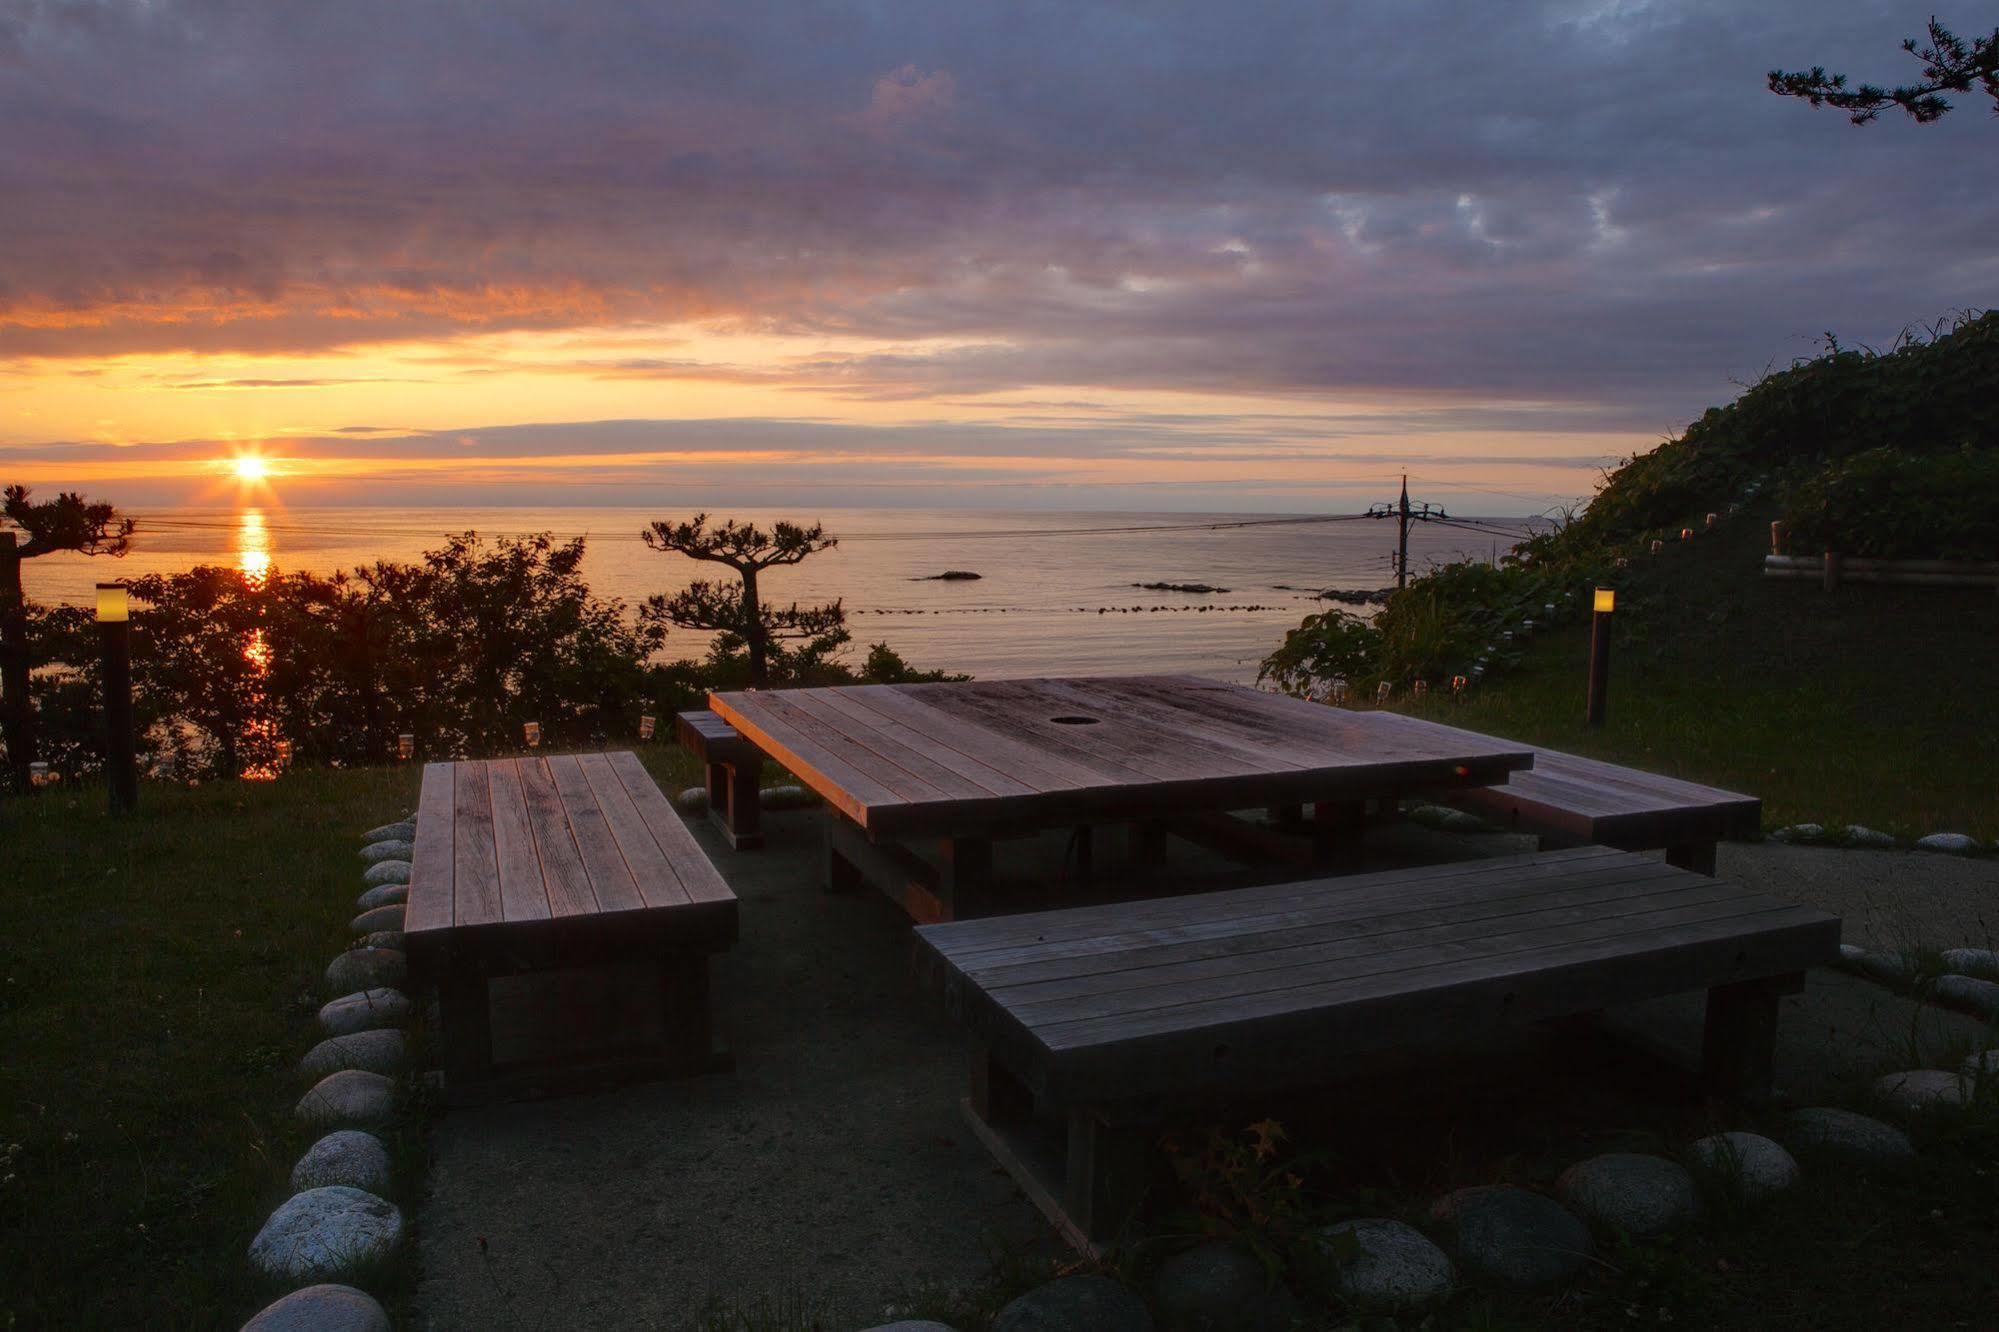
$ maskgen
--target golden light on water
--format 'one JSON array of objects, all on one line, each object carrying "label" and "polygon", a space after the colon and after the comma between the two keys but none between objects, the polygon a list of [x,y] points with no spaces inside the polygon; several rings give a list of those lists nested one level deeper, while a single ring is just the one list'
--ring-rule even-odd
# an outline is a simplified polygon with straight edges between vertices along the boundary
[{"label": "golden light on water", "polygon": [[239,515],[236,539],[236,559],[239,570],[252,585],[261,585],[268,576],[272,562],[271,539],[264,513],[259,509],[246,509]]}]

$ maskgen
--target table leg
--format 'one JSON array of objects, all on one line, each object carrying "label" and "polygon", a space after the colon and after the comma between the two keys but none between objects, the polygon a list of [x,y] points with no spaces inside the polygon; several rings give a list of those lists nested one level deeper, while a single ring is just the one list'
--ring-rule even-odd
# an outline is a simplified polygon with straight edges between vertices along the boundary
[{"label": "table leg", "polygon": [[1667,847],[1665,858],[1670,865],[1712,877],[1716,872],[1716,844],[1713,840],[1678,843]]},{"label": "table leg", "polygon": [[1074,832],[1079,878],[1087,880],[1093,876],[1094,868],[1094,828],[1088,824],[1078,826]]},{"label": "table leg", "polygon": [[993,857],[991,840],[983,838],[951,838],[944,842],[942,851],[943,869],[940,895],[951,920],[964,920],[992,914],[998,905],[993,901]]},{"label": "table leg", "polygon": [[1774,1051],[1781,996],[1802,990],[1804,979],[1802,973],[1710,987],[1707,993],[1702,1056],[1703,1078],[1713,1093],[1726,1100],[1753,1103],[1767,1102],[1771,1094]]},{"label": "table leg", "polygon": [[1167,855],[1167,830],[1164,822],[1153,820],[1141,820],[1127,824],[1128,860],[1133,868],[1147,869],[1163,866]]},{"label": "table leg", "polygon": [[1320,801],[1313,806],[1312,846],[1314,863],[1342,873],[1358,872],[1362,866],[1362,838],[1365,826],[1365,806],[1363,801]]},{"label": "table leg", "polygon": [[661,1055],[675,1071],[713,1071],[719,1062],[713,1022],[712,981],[706,952],[677,952],[666,955],[660,962],[660,991],[662,1024]]},{"label": "table leg", "polygon": [[829,807],[822,814],[823,889],[828,892],[846,892],[862,886],[865,880],[861,869],[843,855],[839,845],[840,839],[837,821],[844,817]]},{"label": "table leg", "polygon": [[969,1042],[970,1078],[969,1100],[972,1109],[989,1125],[1003,1125],[1028,1121],[1033,1115],[1033,1097],[1028,1088],[995,1059],[983,1041],[974,1038]]},{"label": "table leg", "polygon": [[708,784],[710,795],[710,813],[733,848],[739,850],[753,849],[761,845],[759,796],[761,760],[743,764],[708,764]]}]

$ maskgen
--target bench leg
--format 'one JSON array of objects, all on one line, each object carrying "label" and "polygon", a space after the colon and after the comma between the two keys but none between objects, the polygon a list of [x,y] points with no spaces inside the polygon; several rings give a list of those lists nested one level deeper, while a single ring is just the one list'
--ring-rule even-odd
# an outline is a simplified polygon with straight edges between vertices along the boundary
[{"label": "bench leg", "polygon": [[1795,993],[1804,986],[1802,973],[1710,987],[1707,993],[1702,1056],[1702,1075],[1711,1092],[1724,1100],[1755,1104],[1770,1099],[1780,997],[1787,993]]},{"label": "bench leg", "polygon": [[1287,803],[1267,806],[1267,816],[1269,823],[1277,827],[1294,828],[1302,824],[1304,820],[1304,809],[1301,803]]},{"label": "bench leg", "polygon": [[759,796],[761,765],[759,761],[740,765],[711,762],[707,764],[707,783],[710,800],[710,813],[734,850],[752,849],[761,845]]},{"label": "bench leg", "polygon": [[1143,1197],[1149,1172],[1146,1136],[1130,1127],[1107,1123],[1090,1109],[1072,1109],[1068,1116],[1068,1139],[1063,1207],[1072,1223],[1091,1244],[1104,1244],[1117,1238],[1134,1216]]},{"label": "bench leg", "polygon": [[1086,824],[1077,826],[1074,832],[1078,870],[1078,877],[1087,880],[1093,876],[1094,868],[1094,827]]},{"label": "bench leg", "polygon": [[989,1125],[1000,1126],[1026,1122],[1033,1117],[1033,1097],[1028,1088],[994,1058],[983,1042],[975,1038],[970,1043],[969,1055],[970,1071],[969,1103],[972,1109]]},{"label": "bench leg", "polygon": [[1357,872],[1362,866],[1362,837],[1365,826],[1365,804],[1359,801],[1320,801],[1313,808],[1312,845],[1314,863],[1341,872]]},{"label": "bench leg", "polygon": [[438,992],[442,1030],[442,1055],[447,1097],[455,1105],[475,1104],[487,1096],[493,1077],[491,1018],[488,979],[482,970],[462,965],[439,977]]},{"label": "bench leg", "polygon": [[1667,847],[1665,858],[1669,865],[1713,877],[1716,872],[1716,842],[1712,840],[1676,843]]},{"label": "bench leg", "polygon": [[662,1020],[661,1055],[674,1070],[690,1072],[718,1071],[727,1066],[728,1058],[716,1041],[713,1020],[712,986],[708,954],[701,952],[667,954],[660,963],[660,989]]},{"label": "bench leg", "polygon": [[992,914],[996,906],[993,900],[993,854],[991,840],[982,838],[950,838],[943,845],[943,870],[940,895],[949,919],[964,920]]}]

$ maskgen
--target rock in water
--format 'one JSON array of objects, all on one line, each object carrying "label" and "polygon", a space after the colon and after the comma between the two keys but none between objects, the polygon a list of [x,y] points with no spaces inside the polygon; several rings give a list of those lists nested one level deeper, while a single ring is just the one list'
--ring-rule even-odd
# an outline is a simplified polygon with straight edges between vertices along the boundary
[{"label": "rock in water", "polygon": [[975,572],[962,570],[948,570],[938,574],[914,578],[910,581],[969,581],[980,580],[983,576]]},{"label": "rock in water", "polygon": [[378,826],[369,830],[363,834],[361,840],[366,844],[389,841],[397,841],[412,843],[416,834],[415,822],[406,820]]},{"label": "rock in water", "polygon": [[[1419,1308],[1446,1299],[1456,1285],[1456,1269],[1448,1256],[1423,1234],[1402,1222],[1381,1217],[1343,1222],[1319,1232],[1334,1253],[1337,1266],[1334,1282],[1344,1298],[1366,1307]],[[1340,1256],[1342,1247],[1353,1250]]]},{"label": "rock in water", "polygon": [[404,1226],[399,1210],[383,1199],[358,1189],[339,1185],[307,1190],[282,1203],[265,1222],[248,1249],[252,1266],[269,1277],[292,1280],[317,1280],[336,1276],[389,1255],[401,1240]]},{"label": "rock in water", "polygon": [[1783,1147],[1768,1138],[1744,1132],[1725,1132],[1697,1140],[1689,1149],[1690,1159],[1718,1185],[1744,1202],[1755,1203],[1780,1193],[1795,1183],[1799,1174],[1798,1164]]},{"label": "rock in water", "polygon": [[350,921],[350,930],[358,935],[385,930],[403,931],[406,913],[404,904],[395,904],[376,907],[362,912]]},{"label": "rock in water", "polygon": [[337,1036],[401,1024],[408,1016],[411,1008],[408,998],[396,989],[376,988],[356,992],[331,1000],[318,1011],[321,1026],[331,1035]]},{"label": "rock in water", "polygon": [[1548,1197],[1510,1186],[1475,1186],[1446,1195],[1433,1206],[1433,1216],[1447,1228],[1459,1267],[1473,1278],[1515,1289],[1534,1289],[1570,1279],[1582,1270],[1593,1250],[1585,1223]]},{"label": "rock in water", "polygon": [[413,852],[413,843],[406,841],[383,841],[369,844],[358,853],[365,862],[372,864],[390,861],[409,862]]},{"label": "rock in water", "polygon": [[312,1124],[330,1126],[375,1127],[388,1123],[395,1116],[394,1083],[384,1075],[358,1070],[342,1070],[325,1076],[300,1099],[296,1111],[300,1119]]},{"label": "rock in water", "polygon": [[337,1130],[319,1139],[297,1162],[291,1175],[291,1186],[297,1191],[332,1185],[345,1185],[378,1195],[386,1195],[390,1184],[391,1172],[389,1156],[383,1144],[371,1134],[357,1130]]},{"label": "rock in water", "polygon": [[675,799],[675,804],[679,811],[690,816],[699,815],[707,812],[710,800],[709,792],[704,787],[690,787],[681,791]]},{"label": "rock in water", "polygon": [[1914,1159],[1915,1151],[1908,1137],[1900,1130],[1879,1120],[1847,1110],[1830,1107],[1810,1107],[1795,1111],[1787,1120],[1784,1143],[1798,1158],[1858,1169],[1878,1169],[1904,1164]]},{"label": "rock in water", "polygon": [[370,866],[364,873],[364,883],[368,886],[379,886],[387,884],[406,884],[410,881],[411,871],[411,863],[406,859],[380,861]]},{"label": "rock in water", "polygon": [[1591,1222],[1640,1239],[1650,1239],[1678,1229],[1693,1221],[1698,1212],[1698,1198],[1691,1175],[1678,1164],[1655,1156],[1632,1153],[1606,1153],[1571,1165],[1556,1181],[1556,1196]]},{"label": "rock in water", "polygon": [[357,899],[357,909],[365,911],[381,906],[402,904],[406,903],[409,889],[407,883],[391,883],[374,886],[363,892]]},{"label": "rock in water", "polygon": [[1981,844],[1975,839],[1965,834],[1953,832],[1938,832],[1919,838],[1914,844],[1917,850],[1958,855],[1972,855],[1982,850]]},{"label": "rock in water", "polygon": [[1289,1332],[1299,1312],[1287,1288],[1271,1286],[1259,1261],[1241,1250],[1221,1242],[1207,1242],[1168,1258],[1155,1272],[1152,1283],[1153,1303],[1167,1332]]},{"label": "rock in water", "polygon": [[325,974],[326,984],[336,994],[379,987],[400,985],[408,978],[407,956],[399,950],[361,947],[349,950],[332,959]]},{"label": "rock in water", "polygon": [[315,1079],[346,1069],[354,1069],[388,1075],[400,1072],[406,1060],[405,1034],[398,1030],[382,1028],[355,1032],[324,1039],[301,1059],[298,1067],[302,1073]]},{"label": "rock in water", "polygon": [[290,1293],[264,1309],[243,1326],[241,1332],[391,1332],[391,1323],[385,1310],[373,1297],[351,1286],[332,1284],[317,1284]]},{"label": "rock in water", "polygon": [[1154,1323],[1140,1298],[1107,1276],[1086,1275],[1065,1277],[1030,1290],[1002,1308],[991,1324],[991,1332],[1153,1332]]}]

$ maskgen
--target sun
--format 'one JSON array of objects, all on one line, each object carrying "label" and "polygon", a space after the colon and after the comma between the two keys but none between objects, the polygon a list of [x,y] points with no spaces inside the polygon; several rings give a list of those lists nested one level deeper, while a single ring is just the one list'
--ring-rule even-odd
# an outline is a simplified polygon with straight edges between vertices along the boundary
[{"label": "sun", "polygon": [[266,460],[260,456],[249,454],[244,454],[236,457],[233,462],[233,470],[238,479],[245,482],[258,482],[266,480],[270,474],[270,469]]}]

